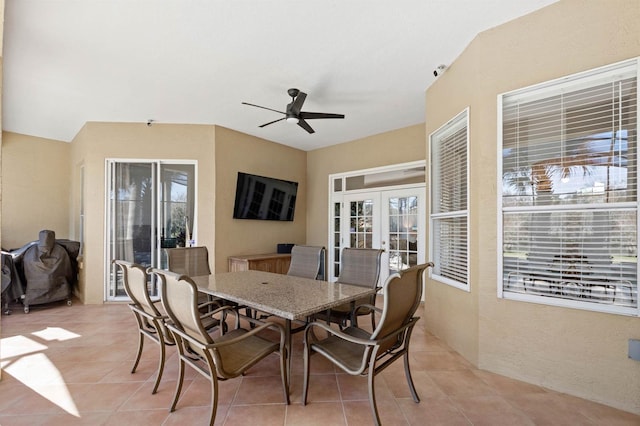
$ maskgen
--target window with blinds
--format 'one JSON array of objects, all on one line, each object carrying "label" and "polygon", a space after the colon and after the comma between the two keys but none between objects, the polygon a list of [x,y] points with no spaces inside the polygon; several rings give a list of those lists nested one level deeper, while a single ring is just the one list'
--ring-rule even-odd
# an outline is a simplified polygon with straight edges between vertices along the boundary
[{"label": "window with blinds", "polygon": [[634,59],[500,96],[502,143],[501,179],[502,271],[499,293],[502,297],[621,314],[638,315],[637,253],[638,171],[637,123],[638,119],[638,60]]},{"label": "window with blinds", "polygon": [[469,290],[468,279],[468,212],[467,208],[468,190],[468,168],[467,164],[468,140],[468,110],[465,110],[430,136],[431,209],[430,216],[430,231],[429,235],[432,255],[435,266],[432,271],[432,278],[465,290]]}]

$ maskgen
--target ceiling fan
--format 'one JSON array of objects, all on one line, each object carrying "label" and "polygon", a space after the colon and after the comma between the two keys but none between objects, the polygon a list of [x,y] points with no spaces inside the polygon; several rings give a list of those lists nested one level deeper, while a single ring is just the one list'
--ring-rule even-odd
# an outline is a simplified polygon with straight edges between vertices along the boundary
[{"label": "ceiling fan", "polygon": [[285,112],[280,111],[266,107],[244,102],[242,104],[256,107],[280,113],[285,115],[285,117],[260,125],[261,128],[274,123],[285,120],[292,122],[297,122],[298,125],[311,134],[315,132],[311,126],[305,121],[309,119],[327,119],[331,118],[336,119],[343,119],[345,114],[323,113],[300,111],[303,105],[307,95],[295,88],[288,89],[289,96],[291,96],[292,100],[287,106]]}]

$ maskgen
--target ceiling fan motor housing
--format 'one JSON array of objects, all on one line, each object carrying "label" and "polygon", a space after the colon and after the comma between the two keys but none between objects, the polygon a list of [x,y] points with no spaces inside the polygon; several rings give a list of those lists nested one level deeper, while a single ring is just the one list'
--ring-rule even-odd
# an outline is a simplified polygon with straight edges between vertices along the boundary
[{"label": "ceiling fan motor housing", "polygon": [[288,94],[293,98],[294,98],[299,95],[299,90],[295,88],[292,88],[288,89]]},{"label": "ceiling fan motor housing", "polygon": [[285,115],[285,117],[260,125],[261,128],[280,121],[285,120],[288,122],[296,123],[302,128],[310,134],[315,132],[311,126],[307,123],[306,119],[319,119],[336,118],[340,119],[344,118],[344,114],[325,113],[309,112],[301,111],[303,105],[306,99],[307,95],[295,88],[290,88],[287,92],[292,99],[291,103],[287,104],[286,109],[284,113],[274,109],[258,105],[242,102],[244,104],[281,113]]}]

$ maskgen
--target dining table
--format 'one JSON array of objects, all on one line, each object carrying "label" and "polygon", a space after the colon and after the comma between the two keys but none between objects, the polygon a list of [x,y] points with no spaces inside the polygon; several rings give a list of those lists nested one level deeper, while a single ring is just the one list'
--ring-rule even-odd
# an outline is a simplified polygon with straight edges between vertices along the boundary
[{"label": "dining table", "polygon": [[291,372],[291,359],[292,321],[305,321],[315,314],[339,305],[345,304],[375,293],[376,289],[348,284],[318,280],[255,270],[216,273],[209,275],[191,277],[198,287],[199,292],[234,302],[241,306],[270,315],[276,316],[284,319],[287,372],[289,379]]}]

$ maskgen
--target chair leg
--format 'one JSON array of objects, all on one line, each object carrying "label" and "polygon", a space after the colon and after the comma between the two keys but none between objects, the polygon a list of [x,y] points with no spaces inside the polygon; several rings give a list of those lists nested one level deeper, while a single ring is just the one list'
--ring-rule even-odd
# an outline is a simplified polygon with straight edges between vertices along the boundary
[{"label": "chair leg", "polygon": [[370,364],[368,375],[369,401],[372,412],[375,426],[380,426],[381,424],[378,412],[377,407],[375,396],[374,380],[375,374],[374,370],[370,367],[372,367]]},{"label": "chair leg", "polygon": [[409,364],[409,355],[408,348],[407,348],[404,354],[404,365],[405,373],[410,389],[413,399],[416,403],[420,402],[420,399],[418,395],[413,382]]},{"label": "chair leg", "polygon": [[217,411],[218,395],[218,384],[217,375],[215,369],[210,366],[211,391],[211,406],[210,423],[209,421],[210,426],[214,426]]},{"label": "chair leg", "polygon": [[[350,325],[357,328],[358,326],[358,315],[353,315],[351,321],[350,320]],[[348,324],[347,323],[345,319],[344,327],[346,328]]]},{"label": "chair leg", "polygon": [[290,404],[289,389],[288,379],[287,378],[288,374],[287,365],[287,358],[290,354],[284,348],[280,354],[280,360],[281,378],[283,386],[284,396],[285,401],[288,406]]},{"label": "chair leg", "polygon": [[303,375],[304,373],[303,385],[302,406],[306,405],[307,399],[308,390],[309,382],[310,360],[310,353],[309,348],[306,341],[307,336],[305,336],[305,340],[303,357],[304,363],[304,368]]},{"label": "chair leg", "polygon": [[143,349],[144,340],[144,336],[141,331],[139,331],[138,338],[138,346],[136,358],[134,362],[134,364],[131,371],[132,374],[135,373],[137,367],[141,358],[141,356]]},{"label": "chair leg", "polygon": [[[180,345],[179,363],[179,367],[178,378],[174,398],[170,408],[170,412],[174,412],[178,401],[181,391],[183,383],[185,366],[185,362],[182,358],[184,355],[182,348]],[[182,345],[181,341],[179,344]]]},{"label": "chair leg", "polygon": [[159,341],[160,349],[160,357],[158,369],[157,376],[152,393],[152,395],[156,393],[160,383],[162,376],[164,368],[166,354],[165,343],[160,335],[160,343]]}]

